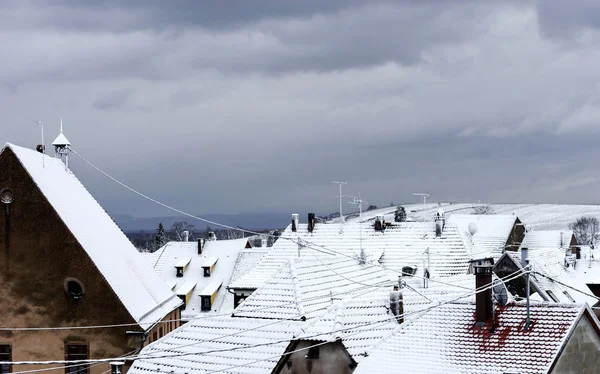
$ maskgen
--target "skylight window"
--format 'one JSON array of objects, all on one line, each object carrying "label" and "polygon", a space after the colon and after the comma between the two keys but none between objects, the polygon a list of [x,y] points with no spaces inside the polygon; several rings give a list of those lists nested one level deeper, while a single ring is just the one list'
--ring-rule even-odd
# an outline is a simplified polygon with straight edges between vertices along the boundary
[{"label": "skylight window", "polygon": [[564,290],[563,292],[566,297],[572,302],[574,303],[576,302],[574,298],[567,292],[569,291]]},{"label": "skylight window", "polygon": [[559,300],[554,294],[551,290],[547,290],[546,292],[548,295],[553,301],[558,303],[559,301]]}]

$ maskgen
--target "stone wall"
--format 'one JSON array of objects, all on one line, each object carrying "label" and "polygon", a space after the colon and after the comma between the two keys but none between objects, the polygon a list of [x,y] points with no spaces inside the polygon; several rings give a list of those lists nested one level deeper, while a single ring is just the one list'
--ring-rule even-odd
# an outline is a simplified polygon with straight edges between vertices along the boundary
[{"label": "stone wall", "polygon": [[551,373],[570,374],[588,374],[600,372],[600,337],[586,316],[584,315],[576,327],[572,335],[561,353],[555,366]]}]

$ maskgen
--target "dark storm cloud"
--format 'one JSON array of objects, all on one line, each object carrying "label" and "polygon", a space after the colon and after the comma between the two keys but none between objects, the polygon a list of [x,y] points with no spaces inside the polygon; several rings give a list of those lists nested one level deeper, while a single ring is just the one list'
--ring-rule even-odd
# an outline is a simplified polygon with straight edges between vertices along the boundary
[{"label": "dark storm cloud", "polygon": [[575,0],[571,1],[553,0],[543,0],[538,3],[540,26],[545,35],[555,38],[570,38],[587,29],[600,29],[600,2],[592,0]]},{"label": "dark storm cloud", "polygon": [[[58,119],[64,116],[66,133],[78,151],[117,178],[165,202],[195,212],[288,211],[322,206],[324,212],[336,209],[332,179],[349,180],[348,191],[376,204],[412,200],[415,190],[427,190],[438,200],[592,202],[598,186],[594,173],[600,116],[600,51],[593,7],[580,6],[562,20],[564,3],[517,1],[202,1],[113,1],[13,1],[0,3],[0,45],[4,46],[0,67],[0,110],[6,116],[1,128],[9,141],[28,146],[37,144],[40,130],[23,119],[27,117],[44,118],[49,139],[58,132]],[[138,214],[166,214],[103,178],[76,158],[71,162],[75,171],[109,211]]]}]

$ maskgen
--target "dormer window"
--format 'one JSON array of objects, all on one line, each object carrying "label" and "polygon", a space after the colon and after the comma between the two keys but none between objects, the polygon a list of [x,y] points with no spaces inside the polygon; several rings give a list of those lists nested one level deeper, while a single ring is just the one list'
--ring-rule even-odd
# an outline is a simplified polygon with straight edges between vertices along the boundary
[{"label": "dormer window", "polygon": [[218,260],[218,258],[216,257],[211,257],[206,260],[202,266],[204,273],[204,277],[210,277],[213,271]]},{"label": "dormer window", "polygon": [[201,311],[210,311],[214,302],[219,289],[220,289],[223,281],[211,281],[211,283],[206,286],[200,293],[201,301]]},{"label": "dormer window", "polygon": [[181,308],[181,309],[185,309],[191,297],[192,293],[196,286],[196,282],[192,281],[188,281],[181,285],[175,292],[176,294],[184,303]]},{"label": "dormer window", "polygon": [[177,277],[183,277],[184,273],[186,270],[191,261],[191,257],[185,257],[175,264],[176,274]]}]

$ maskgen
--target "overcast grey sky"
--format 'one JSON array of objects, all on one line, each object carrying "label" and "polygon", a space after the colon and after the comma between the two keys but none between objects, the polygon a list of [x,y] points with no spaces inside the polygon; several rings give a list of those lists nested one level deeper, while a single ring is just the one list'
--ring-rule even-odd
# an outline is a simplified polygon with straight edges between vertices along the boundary
[{"label": "overcast grey sky", "polygon": [[[2,140],[33,147],[39,142],[38,128],[25,117],[42,118],[49,143],[57,134],[61,115],[64,119],[65,132],[77,151],[117,178],[162,201],[197,213],[274,212],[315,210],[324,213],[338,210],[332,180],[348,180],[347,193],[359,193],[373,204],[417,201],[412,192],[430,192],[434,200],[509,202],[598,203],[600,184],[598,169],[600,130],[600,2],[588,0],[498,1],[407,0],[401,1],[276,0],[196,1],[28,1],[16,0],[0,2],[0,104]],[[170,214],[113,184],[75,158],[72,169],[109,212],[164,216]]]}]

